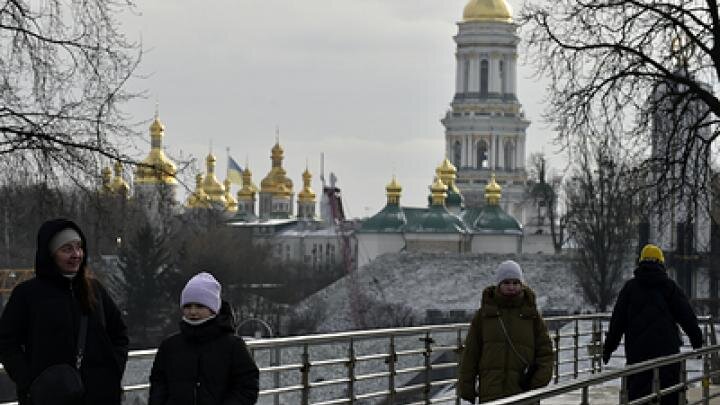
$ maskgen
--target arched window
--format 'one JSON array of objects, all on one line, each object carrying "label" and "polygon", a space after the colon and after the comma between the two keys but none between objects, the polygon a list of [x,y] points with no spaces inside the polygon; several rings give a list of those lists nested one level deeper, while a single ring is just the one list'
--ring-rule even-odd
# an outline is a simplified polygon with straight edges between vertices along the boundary
[{"label": "arched window", "polygon": [[461,166],[461,160],[462,146],[460,142],[459,141],[455,141],[453,145],[453,158],[452,156],[453,164],[458,168],[462,167]]},{"label": "arched window", "polygon": [[488,92],[488,74],[489,70],[488,65],[488,60],[482,60],[480,64],[480,96],[487,96]]},{"label": "arched window", "polygon": [[515,150],[513,142],[509,141],[504,144],[504,161],[505,171],[509,171],[513,170],[514,166],[514,152]]},{"label": "arched window", "polygon": [[477,153],[476,168],[480,169],[489,167],[487,154],[488,148],[487,142],[483,140],[477,141]]}]

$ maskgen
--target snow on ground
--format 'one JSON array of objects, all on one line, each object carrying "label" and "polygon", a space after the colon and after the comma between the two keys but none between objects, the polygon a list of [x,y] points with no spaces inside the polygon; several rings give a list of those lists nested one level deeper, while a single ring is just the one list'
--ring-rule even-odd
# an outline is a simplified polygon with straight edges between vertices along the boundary
[{"label": "snow on ground", "polygon": [[354,288],[373,300],[389,304],[403,305],[412,309],[416,325],[425,323],[426,311],[433,309],[442,311],[461,310],[467,311],[468,319],[479,306],[482,289],[494,283],[494,270],[500,262],[510,259],[516,260],[523,268],[527,284],[536,292],[539,308],[546,310],[564,310],[572,313],[589,309],[576,279],[570,268],[570,260],[567,256],[549,255],[516,255],[416,253],[404,253],[385,254],[359,270],[355,278],[345,277],[301,303],[299,309],[306,308],[323,301],[329,310],[319,327],[319,332],[327,332],[354,329],[350,303]]}]

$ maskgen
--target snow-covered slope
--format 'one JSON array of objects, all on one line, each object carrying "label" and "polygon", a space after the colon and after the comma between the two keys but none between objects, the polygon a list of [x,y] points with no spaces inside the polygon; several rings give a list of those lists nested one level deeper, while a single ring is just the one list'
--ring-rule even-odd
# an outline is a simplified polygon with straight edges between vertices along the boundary
[{"label": "snow-covered slope", "polygon": [[481,293],[483,288],[494,283],[494,269],[500,262],[510,259],[516,260],[523,268],[527,284],[536,292],[539,308],[548,310],[584,311],[587,307],[576,278],[570,268],[571,260],[565,255],[517,255],[413,253],[395,253],[384,255],[360,269],[354,277],[347,276],[307,299],[299,306],[300,310],[309,308],[320,303],[327,309],[317,332],[341,331],[355,328],[350,302],[353,296],[360,297],[355,308],[362,307],[373,301],[406,307],[412,310],[415,325],[425,323],[427,310],[452,311],[466,311],[470,315],[478,308]]}]

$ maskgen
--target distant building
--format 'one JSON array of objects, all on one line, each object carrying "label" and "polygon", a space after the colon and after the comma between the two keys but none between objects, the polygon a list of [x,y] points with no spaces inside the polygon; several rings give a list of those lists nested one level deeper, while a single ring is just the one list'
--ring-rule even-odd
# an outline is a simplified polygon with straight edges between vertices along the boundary
[{"label": "distant building", "polygon": [[549,224],[533,217],[538,211],[534,201],[528,193],[528,177],[525,165],[526,157],[526,131],[531,122],[526,118],[517,96],[517,46],[520,40],[516,33],[517,25],[513,22],[511,9],[505,0],[470,0],[464,8],[463,20],[458,23],[458,33],[454,38],[457,44],[455,93],[449,110],[441,121],[445,128],[445,154],[457,169],[457,186],[463,194],[465,206],[471,209],[481,208],[485,203],[484,191],[493,173],[503,189],[504,197],[501,203],[503,210],[520,222],[523,226],[532,225],[536,233],[550,235]]}]

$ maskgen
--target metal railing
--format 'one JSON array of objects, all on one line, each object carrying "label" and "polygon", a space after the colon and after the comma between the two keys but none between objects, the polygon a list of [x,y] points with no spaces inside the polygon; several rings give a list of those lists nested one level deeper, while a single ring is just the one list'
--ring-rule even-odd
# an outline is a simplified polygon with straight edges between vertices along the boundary
[{"label": "metal railing", "polygon": [[[367,403],[408,404],[461,403],[452,388],[456,381],[456,371],[469,324],[449,324],[427,326],[355,331],[305,336],[250,340],[246,342],[260,370],[260,403],[318,405]],[[555,355],[553,382],[558,391],[533,391],[539,395],[562,393],[568,384],[576,389],[582,388],[579,384],[587,382],[587,388],[606,379],[595,381],[593,375],[603,378],[625,370],[603,373],[602,356],[602,342],[610,314],[590,314],[586,315],[547,317],[546,321],[549,327]],[[131,351],[123,387],[126,394],[126,403],[133,403],[134,396],[144,397],[149,387],[147,376],[156,350]],[[715,342],[715,327],[708,317],[701,317],[707,342]],[[709,370],[717,370],[717,355],[706,362]],[[710,347],[698,353],[710,352]]]},{"label": "metal railing", "polygon": [[[720,375],[720,369],[711,367],[712,358],[720,353],[720,345],[713,345],[696,350],[654,359],[628,366],[622,369],[613,371],[606,371],[596,375],[557,384],[499,400],[488,402],[487,405],[526,404],[534,404],[543,399],[554,398],[560,395],[576,391],[581,391],[581,405],[589,403],[589,392],[592,387],[615,380],[620,380],[618,404],[631,405],[658,403],[662,397],[674,393],[678,393],[680,397],[680,403],[691,405],[709,405],[712,399],[720,397],[720,392],[711,392],[710,388],[712,380]],[[652,371],[652,391],[646,396],[630,401],[628,397],[627,379],[631,376],[646,371]],[[659,371],[661,367],[680,363],[680,378],[677,384],[661,389],[659,381]],[[688,377],[688,361],[702,360],[703,365],[698,375],[691,378]],[[701,386],[701,398],[695,401],[687,401],[686,394],[687,390],[697,385]]]}]

